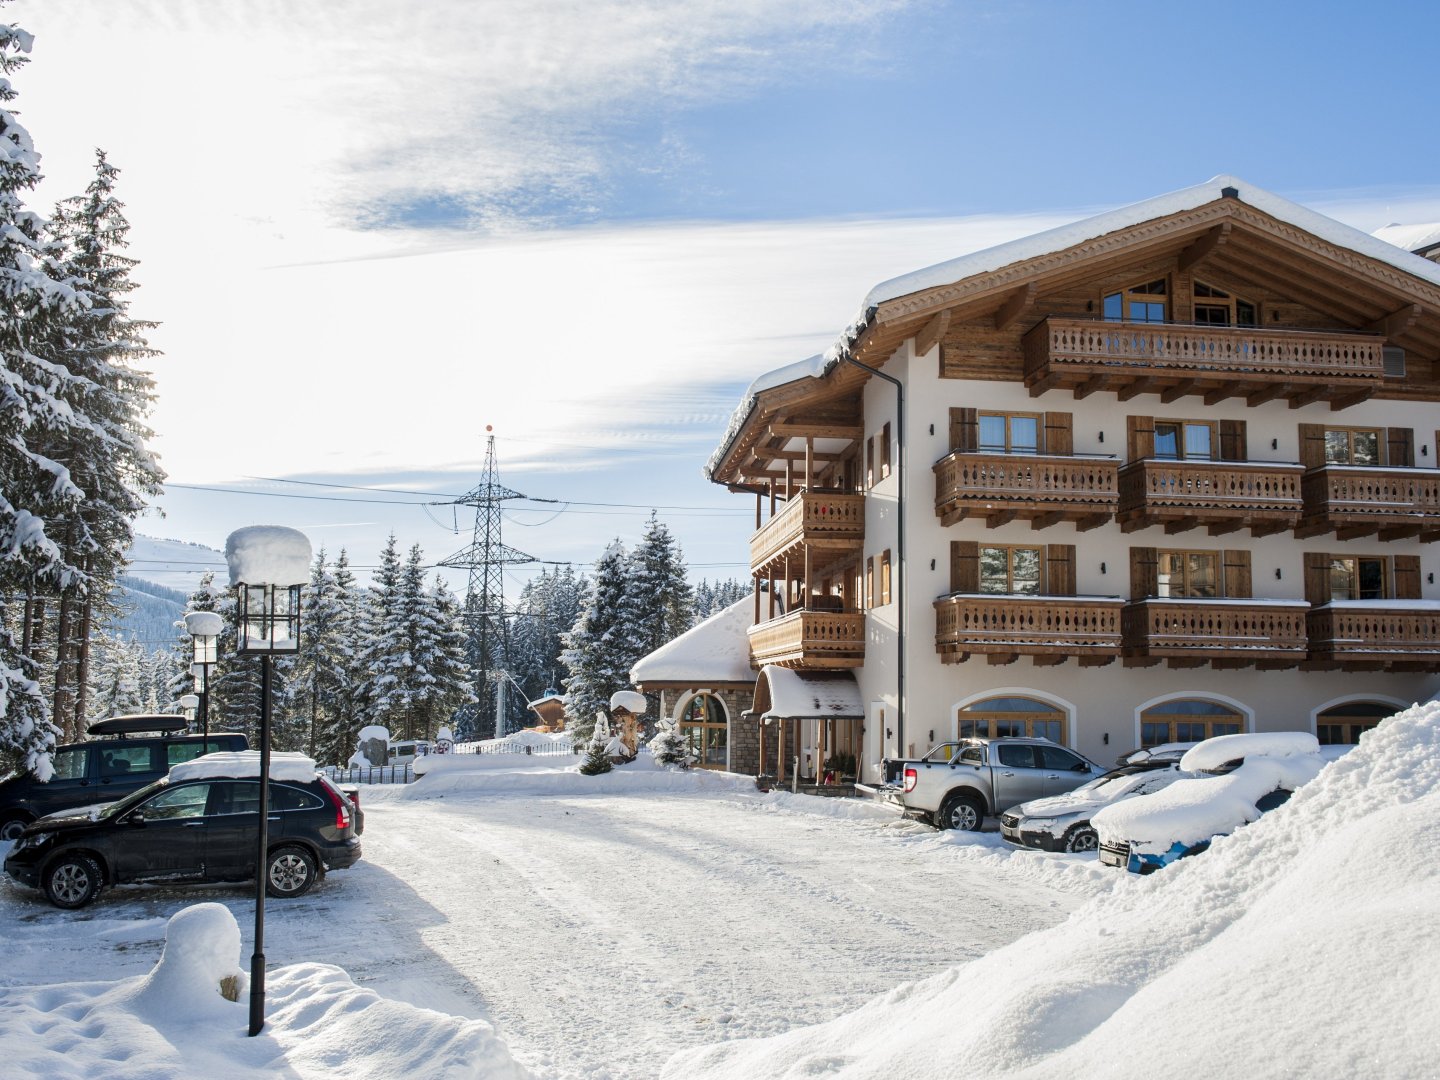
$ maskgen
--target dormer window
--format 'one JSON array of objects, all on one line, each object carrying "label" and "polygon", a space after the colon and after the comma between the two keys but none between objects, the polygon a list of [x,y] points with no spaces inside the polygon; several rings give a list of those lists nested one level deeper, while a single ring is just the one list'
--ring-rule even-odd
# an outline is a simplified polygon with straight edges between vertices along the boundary
[{"label": "dormer window", "polygon": [[1228,292],[1196,280],[1194,284],[1194,323],[1201,325],[1255,327],[1257,323],[1257,309],[1254,303],[1234,296]]},{"label": "dormer window", "polygon": [[1141,284],[1103,297],[1103,316],[1106,321],[1113,321],[1163,323],[1167,318],[1168,286],[1164,278]]}]

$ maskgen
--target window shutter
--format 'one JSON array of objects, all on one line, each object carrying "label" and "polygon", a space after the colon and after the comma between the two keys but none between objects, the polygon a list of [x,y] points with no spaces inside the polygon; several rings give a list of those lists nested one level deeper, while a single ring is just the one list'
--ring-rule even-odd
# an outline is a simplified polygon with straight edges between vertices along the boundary
[{"label": "window shutter", "polygon": [[1421,600],[1420,575],[1420,560],[1418,556],[1410,555],[1395,555],[1393,560],[1394,594],[1396,599],[1407,600]]},{"label": "window shutter", "polygon": [[1251,554],[1248,550],[1225,550],[1223,554],[1223,585],[1225,598],[1248,599],[1252,596]]},{"label": "window shutter", "polygon": [[1047,412],[1044,417],[1045,431],[1044,453],[1054,455],[1069,455],[1073,453],[1072,413],[1067,412]]},{"label": "window shutter", "polygon": [[978,446],[978,411],[974,408],[950,408],[950,451],[974,451]]},{"label": "window shutter", "polygon": [[1246,435],[1246,423],[1242,420],[1222,420],[1219,425],[1220,443],[1220,459],[1228,461],[1244,461],[1248,459],[1248,451]]},{"label": "window shutter", "polygon": [[1300,424],[1299,428],[1300,442],[1300,462],[1306,469],[1319,468],[1325,464],[1325,429],[1323,425],[1313,424]]},{"label": "window shutter", "polygon": [[1076,596],[1075,545],[1053,544],[1046,547],[1046,592],[1053,596]]},{"label": "window shutter", "polygon": [[974,541],[952,541],[951,546],[951,593],[979,593],[979,543]]},{"label": "window shutter", "polygon": [[1137,600],[1158,596],[1158,550],[1153,547],[1131,547],[1130,552],[1131,586],[1131,600]]},{"label": "window shutter", "polygon": [[1387,428],[1386,433],[1386,465],[1394,467],[1409,467],[1414,465],[1413,429],[1405,428]]},{"label": "window shutter", "polygon": [[1328,554],[1308,552],[1304,554],[1304,589],[1306,601],[1312,605],[1317,606],[1329,603],[1331,599],[1331,593],[1329,571],[1330,558]]},{"label": "window shutter", "polygon": [[1127,416],[1127,457],[1130,462],[1154,457],[1154,421],[1152,416]]}]

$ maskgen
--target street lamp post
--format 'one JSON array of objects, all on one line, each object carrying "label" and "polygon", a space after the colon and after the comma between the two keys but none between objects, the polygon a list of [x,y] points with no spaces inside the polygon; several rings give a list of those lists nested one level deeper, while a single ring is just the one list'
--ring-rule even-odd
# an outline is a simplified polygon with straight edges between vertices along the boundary
[{"label": "street lamp post", "polygon": [[199,699],[198,695],[192,693],[181,696],[177,702],[185,713],[187,725],[193,725],[199,705]]},{"label": "street lamp post", "polygon": [[203,734],[208,740],[208,676],[210,668],[217,660],[217,640],[223,629],[223,619],[218,613],[207,611],[193,611],[187,613],[184,620],[187,632],[192,636],[193,649],[191,670],[195,692],[200,700],[200,714]]},{"label": "street lamp post", "polygon": [[256,1036],[264,1026],[264,911],[268,876],[268,834],[272,665],[274,656],[293,654],[299,649],[301,584],[308,579],[311,550],[308,539],[295,529],[273,526],[254,526],[237,530],[227,538],[226,553],[232,587],[236,589],[237,653],[259,655],[262,662],[260,737],[260,776],[254,943],[250,976],[249,1036]]}]

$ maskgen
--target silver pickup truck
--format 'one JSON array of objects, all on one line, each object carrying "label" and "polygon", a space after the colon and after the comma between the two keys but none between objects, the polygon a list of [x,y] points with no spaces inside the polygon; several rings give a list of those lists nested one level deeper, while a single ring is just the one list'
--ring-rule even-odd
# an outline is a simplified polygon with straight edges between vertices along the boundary
[{"label": "silver pickup truck", "polygon": [[879,798],[899,807],[907,816],[923,819],[942,829],[979,830],[986,816],[996,816],[1009,807],[1034,799],[1064,793],[1101,774],[1105,770],[1075,752],[1044,739],[1017,738],[973,739],[942,743],[922,758],[887,763],[893,781],[878,788]]}]

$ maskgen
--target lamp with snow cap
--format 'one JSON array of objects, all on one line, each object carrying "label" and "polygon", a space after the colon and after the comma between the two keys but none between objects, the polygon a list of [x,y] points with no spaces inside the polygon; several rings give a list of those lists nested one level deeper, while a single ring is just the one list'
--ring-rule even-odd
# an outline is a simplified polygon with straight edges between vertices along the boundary
[{"label": "lamp with snow cap", "polygon": [[254,949],[251,960],[248,1035],[257,1036],[264,1026],[264,916],[266,889],[272,872],[283,872],[269,865],[268,826],[272,667],[274,655],[291,655],[299,650],[301,585],[308,579],[311,549],[308,539],[296,529],[274,526],[252,526],[231,532],[225,548],[231,586],[237,590],[237,653],[260,655],[262,664],[260,735],[260,784],[257,808],[256,903]]},{"label": "lamp with snow cap", "polygon": [[217,640],[223,629],[223,618],[213,611],[191,611],[184,616],[186,631],[192,636],[192,658],[191,673],[195,683],[194,688],[200,704],[200,717],[203,733],[208,739],[208,674],[210,667],[217,662]]}]

